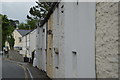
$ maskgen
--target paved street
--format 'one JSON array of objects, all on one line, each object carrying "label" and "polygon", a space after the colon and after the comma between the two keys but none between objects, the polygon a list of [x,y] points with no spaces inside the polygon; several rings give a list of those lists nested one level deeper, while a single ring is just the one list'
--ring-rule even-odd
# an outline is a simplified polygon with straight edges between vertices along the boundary
[{"label": "paved street", "polygon": [[3,65],[2,77],[5,78],[25,78],[25,74],[24,69],[20,66],[14,63],[9,62],[11,61],[3,60],[3,64],[2,67]]},{"label": "paved street", "polygon": [[22,80],[28,80],[29,77],[29,80],[35,80],[33,79],[37,80],[35,79],[41,79],[45,78],[46,80],[50,80],[45,73],[38,69],[32,66],[32,64],[21,62],[16,61],[12,60],[11,61],[8,57],[7,59],[5,55],[2,60],[1,56],[0,54],[1,64],[2,66],[0,68],[1,68],[1,72],[2,78],[13,78],[11,79],[16,78],[14,79],[18,78],[22,78]]}]

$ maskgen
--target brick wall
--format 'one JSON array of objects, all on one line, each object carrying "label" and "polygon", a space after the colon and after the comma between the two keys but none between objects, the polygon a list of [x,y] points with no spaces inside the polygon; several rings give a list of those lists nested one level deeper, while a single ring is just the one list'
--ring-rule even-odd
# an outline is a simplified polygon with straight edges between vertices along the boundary
[{"label": "brick wall", "polygon": [[101,2],[96,4],[96,61],[97,77],[100,78],[118,78],[118,3],[112,2]]}]

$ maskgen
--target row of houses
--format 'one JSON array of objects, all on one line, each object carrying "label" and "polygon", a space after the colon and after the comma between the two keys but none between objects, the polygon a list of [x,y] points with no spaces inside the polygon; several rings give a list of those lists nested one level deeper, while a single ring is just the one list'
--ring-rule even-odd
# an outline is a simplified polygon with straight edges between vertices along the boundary
[{"label": "row of houses", "polygon": [[36,29],[29,32],[25,34],[22,38],[23,43],[22,48],[22,49],[19,54],[25,54],[24,56],[31,58],[32,54],[33,51],[36,50],[36,54],[34,57],[36,58],[37,64],[36,66],[40,69],[46,72],[49,77],[52,78],[118,78],[118,74],[119,69],[118,62],[118,51],[119,49],[118,44],[119,38],[118,31],[119,33],[118,24],[118,3],[116,2],[101,2],[97,3],[93,2],[54,2],[54,3],[48,14],[45,19]]}]

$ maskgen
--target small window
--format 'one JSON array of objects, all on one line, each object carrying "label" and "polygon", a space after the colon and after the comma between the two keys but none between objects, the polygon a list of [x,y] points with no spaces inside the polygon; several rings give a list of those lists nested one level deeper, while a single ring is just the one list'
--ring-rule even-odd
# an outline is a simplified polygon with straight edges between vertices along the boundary
[{"label": "small window", "polygon": [[19,42],[23,41],[22,40],[21,36],[20,38],[19,36]]},{"label": "small window", "polygon": [[45,32],[45,29],[43,29],[43,32]]},{"label": "small window", "polygon": [[61,8],[61,13],[64,13],[64,5],[62,5]]}]

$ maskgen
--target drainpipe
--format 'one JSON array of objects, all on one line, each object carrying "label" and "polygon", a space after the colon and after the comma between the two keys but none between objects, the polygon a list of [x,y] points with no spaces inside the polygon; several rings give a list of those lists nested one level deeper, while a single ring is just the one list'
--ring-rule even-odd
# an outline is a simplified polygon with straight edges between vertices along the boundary
[{"label": "drainpipe", "polygon": [[29,63],[30,61],[30,33],[29,35]]}]

